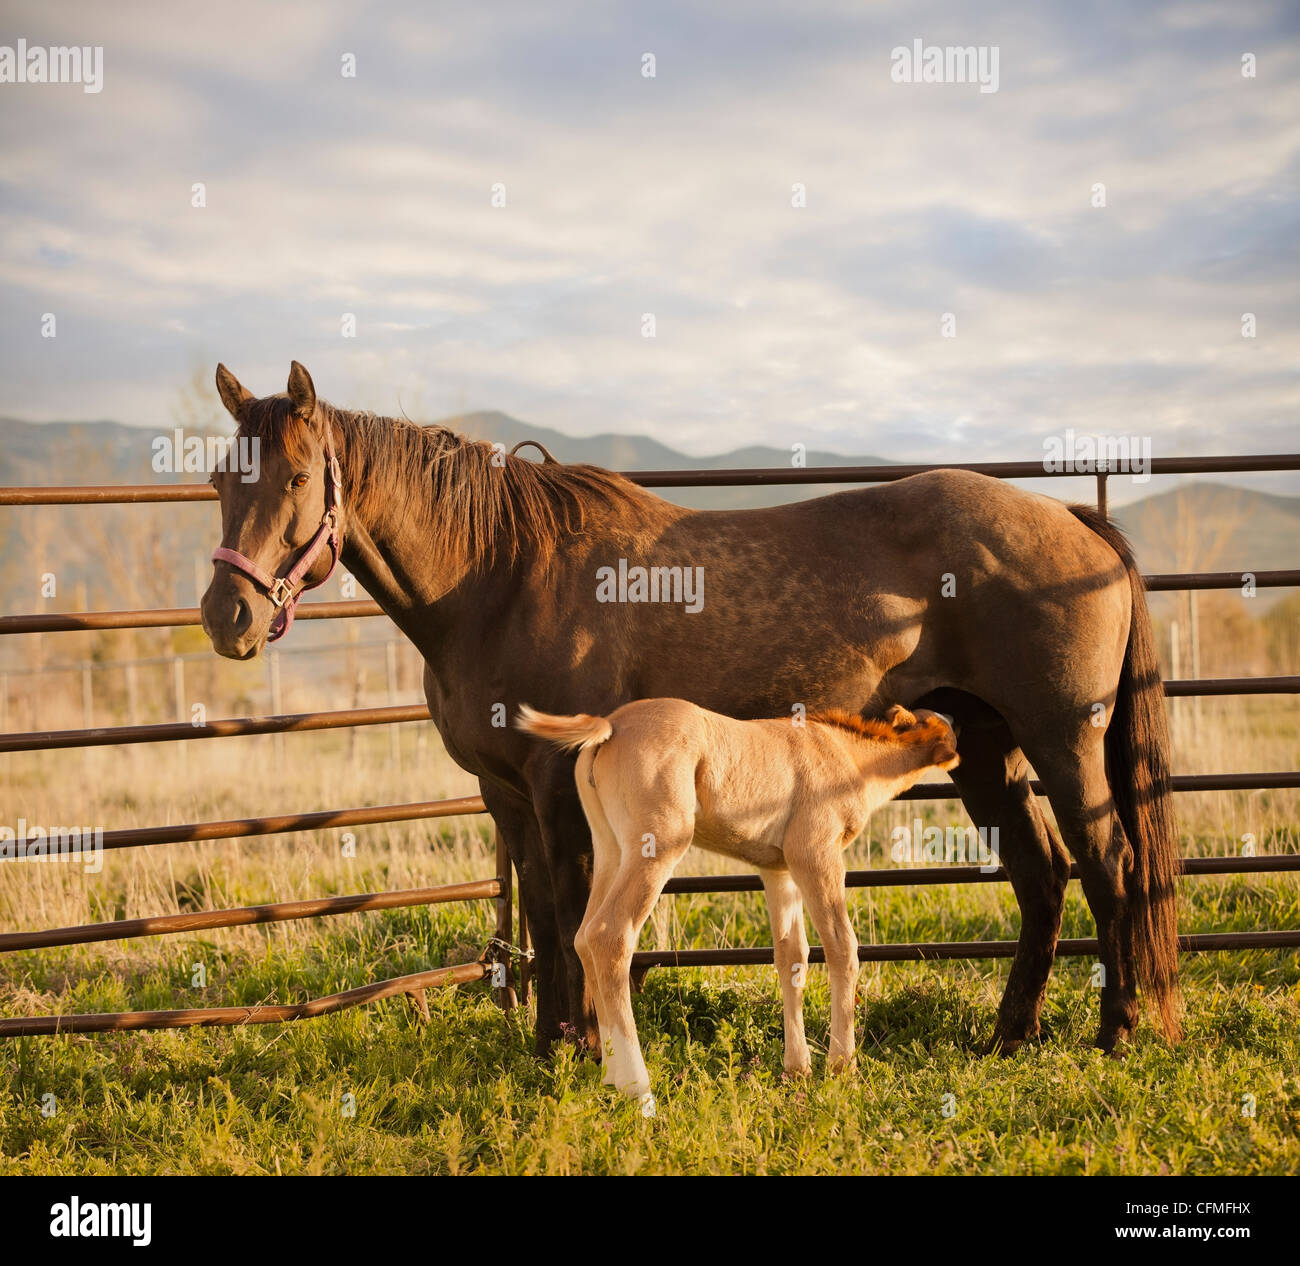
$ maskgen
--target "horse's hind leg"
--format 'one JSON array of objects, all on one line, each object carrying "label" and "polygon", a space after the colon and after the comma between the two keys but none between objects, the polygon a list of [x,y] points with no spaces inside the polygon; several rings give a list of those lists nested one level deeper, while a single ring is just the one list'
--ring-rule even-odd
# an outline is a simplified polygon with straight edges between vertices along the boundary
[{"label": "horse's hind leg", "polygon": [[773,936],[774,960],[782,996],[784,1037],[784,1069],[788,1075],[808,1075],[811,1071],[811,1061],[805,1033],[803,1013],[803,993],[809,949],[804,923],[802,899],[798,888],[788,870],[761,869]]},{"label": "horse's hind leg", "polygon": [[1139,1017],[1136,972],[1128,926],[1129,910],[1125,894],[1134,859],[1129,841],[1116,813],[1105,767],[1102,730],[1088,727],[1082,752],[1061,747],[1058,753],[1035,761],[1035,767],[1048,793],[1061,834],[1078,864],[1084,892],[1097,926],[1102,968],[1101,1023],[1096,1045],[1109,1052],[1128,1038]]},{"label": "horse's hind leg", "polygon": [[1020,908],[1022,925],[989,1050],[1009,1054],[1040,1032],[1040,1016],[1060,930],[1070,860],[1048,826],[1030,788],[1026,759],[1005,723],[995,713],[982,711],[961,724],[958,741],[961,764],[951,772],[966,809],[977,826],[987,830],[990,843],[996,838],[999,857],[1008,874]]}]

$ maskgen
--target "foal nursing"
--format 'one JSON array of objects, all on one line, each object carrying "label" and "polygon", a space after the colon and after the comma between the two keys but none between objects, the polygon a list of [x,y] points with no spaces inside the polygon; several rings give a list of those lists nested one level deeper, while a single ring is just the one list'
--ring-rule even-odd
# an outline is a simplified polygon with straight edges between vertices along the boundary
[{"label": "foal nursing", "polygon": [[579,754],[574,774],[594,846],[592,890],[575,942],[597,1009],[606,1083],[643,1100],[651,1090],[631,1008],[629,969],[639,935],[663,887],[692,843],[758,867],[764,885],[783,1000],[786,1071],[805,1075],[812,1069],[803,1024],[802,989],[809,954],[802,909],[804,900],[823,944],[830,976],[832,1007],[828,1070],[851,1067],[855,1061],[854,1014],[858,943],[846,909],[843,850],[862,830],[872,812],[933,769],[952,769],[958,762],[954,730],[939,714],[893,707],[879,720],[834,711],[809,714],[803,724],[794,718],[738,721],[678,699],[647,699],[623,706],[607,717],[546,715],[524,705],[517,720],[519,728]]}]

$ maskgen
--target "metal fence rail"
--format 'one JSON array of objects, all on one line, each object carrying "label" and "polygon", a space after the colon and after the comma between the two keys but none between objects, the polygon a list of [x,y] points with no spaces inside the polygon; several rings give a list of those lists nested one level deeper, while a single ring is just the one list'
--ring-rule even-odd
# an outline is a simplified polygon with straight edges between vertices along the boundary
[{"label": "metal fence rail", "polygon": [[[510,1007],[516,1000],[511,952],[529,944],[522,904],[515,933],[512,866],[498,837],[495,878],[430,888],[361,894],[0,934],[0,953],[467,900],[492,900],[496,907],[496,937],[478,962],[401,976],[300,1003],[90,1015],[0,1018],[0,1037],[279,1022],[307,1018],[405,993],[423,1007],[424,989],[491,979],[499,1005]],[[427,707],[411,705],[214,720],[200,726],[178,723],[0,734],[0,753],[293,733],[427,720]],[[480,814],[486,811],[480,797],[312,811],[294,814],[104,831],[96,846],[109,849],[285,834],[351,826]],[[970,470],[1005,479],[1078,477],[1078,472],[1045,470],[1041,461],[956,464],[629,472],[627,478],[645,487],[761,486],[884,483],[940,468]],[[0,507],[197,502],[217,499],[207,484],[0,488]],[[192,626],[200,623],[197,607],[145,611],[37,613],[0,617],[0,635]],[[965,865],[850,871],[850,888],[1006,882],[1006,872]],[[1300,587],[1300,570],[1244,571],[1147,575],[1150,591]],[[862,961],[911,961],[1008,958],[1016,942],[948,942],[862,945]],[[1149,472],[1157,475],[1300,470],[1300,454],[1152,459]],[[1167,698],[1300,693],[1300,676],[1165,681]],[[643,951],[634,955],[634,968],[772,963],[771,947]],[[1175,776],[1175,792],[1300,788],[1300,771]],[[1184,952],[1300,947],[1300,930],[1188,934],[1179,939]],[[1300,853],[1257,857],[1185,859],[1186,876],[1300,872]],[[666,894],[756,892],[763,886],[757,875],[674,877],[665,888]],[[382,615],[376,602],[358,601],[303,602],[296,611],[299,619],[342,619]],[[899,799],[956,799],[952,784],[918,784]],[[1061,940],[1057,956],[1096,954],[1094,939]],[[1096,471],[1097,503],[1105,510],[1107,470]],[[526,999],[527,958],[518,981]],[[814,946],[810,961],[825,961]]]},{"label": "metal fence rail", "polygon": [[[266,735],[422,721],[431,719],[427,705],[417,704],[256,717],[219,719],[196,724],[188,721],[128,726],[21,732],[0,735],[0,753],[199,740],[221,737]],[[1202,697],[1300,693],[1300,676],[1182,680],[1163,681],[1165,697]]]}]

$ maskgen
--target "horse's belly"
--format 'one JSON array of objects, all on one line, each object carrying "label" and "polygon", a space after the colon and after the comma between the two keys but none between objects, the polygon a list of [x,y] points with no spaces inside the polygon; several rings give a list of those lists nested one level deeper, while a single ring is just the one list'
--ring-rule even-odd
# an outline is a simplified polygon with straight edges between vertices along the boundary
[{"label": "horse's belly", "polygon": [[761,832],[753,834],[740,832],[725,824],[719,823],[697,816],[692,844],[707,851],[733,858],[758,867],[772,867],[781,864],[783,855],[779,844]]}]

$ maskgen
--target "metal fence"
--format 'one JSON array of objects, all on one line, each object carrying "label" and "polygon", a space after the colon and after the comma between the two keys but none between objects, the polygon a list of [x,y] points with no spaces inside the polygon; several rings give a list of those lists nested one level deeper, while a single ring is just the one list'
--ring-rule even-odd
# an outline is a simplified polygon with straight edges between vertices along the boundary
[{"label": "metal fence", "polygon": [[[508,1009],[528,993],[528,933],[522,905],[515,923],[512,865],[498,836],[495,877],[467,883],[152,917],[37,931],[0,934],[0,952],[15,951],[469,900],[492,900],[496,911],[495,935],[478,961],[391,978],[302,1003],[102,1014],[74,1014],[0,1019],[0,1037],[278,1022],[311,1017],[405,993],[427,1014],[425,989],[488,979],[499,1005]],[[425,721],[430,716],[423,704],[179,723],[0,734],[0,753],[288,733]],[[481,797],[306,811],[294,814],[105,831],[101,847],[111,849],[258,836],[485,813]],[[1047,472],[1040,461],[960,464],[627,472],[628,479],[645,487],[709,487],[885,483],[941,467],[970,470],[1005,479],[1075,477],[1072,472]],[[216,492],[207,485],[0,488],[0,506],[81,505],[215,500]],[[158,610],[29,614],[0,617],[0,635],[199,625],[197,607]],[[879,887],[1006,882],[1006,873],[968,865],[858,870],[847,874],[848,887]],[[858,951],[863,962],[1006,958],[1014,955],[1015,941],[865,944]],[[1153,574],[1144,578],[1150,591],[1300,587],[1300,570]],[[1152,459],[1152,475],[1300,471],[1300,453],[1262,456]],[[1300,693],[1300,675],[1165,681],[1166,697]],[[771,947],[638,951],[632,968],[772,963]],[[1174,792],[1300,788],[1300,771],[1174,776]],[[1300,947],[1300,929],[1186,935],[1179,939],[1184,952]],[[1299,871],[1300,853],[1252,857],[1185,859],[1182,873],[1189,876]],[[760,891],[758,875],[675,877],[665,887],[666,894]],[[302,603],[297,619],[340,619],[382,615],[371,600]],[[953,799],[956,790],[947,783],[914,786],[899,799]],[[1057,956],[1094,956],[1099,948],[1093,938],[1060,941]],[[1097,503],[1105,511],[1108,471],[1096,473]],[[825,961],[816,946],[809,960]]]}]

